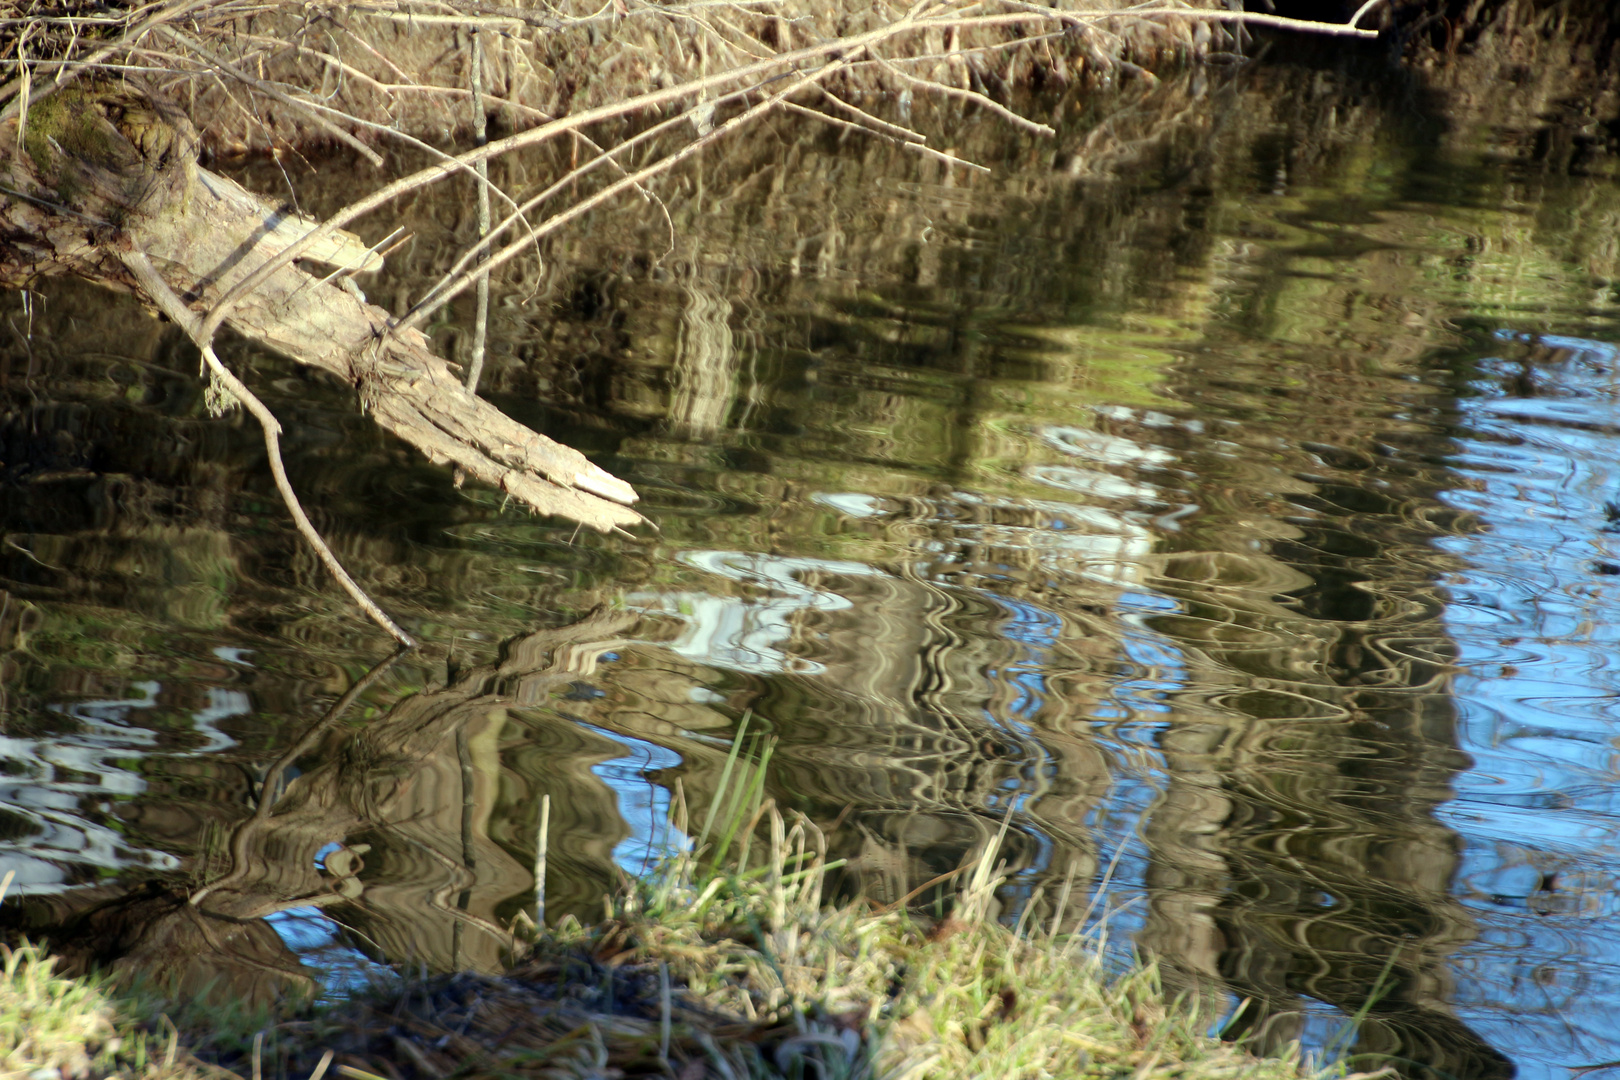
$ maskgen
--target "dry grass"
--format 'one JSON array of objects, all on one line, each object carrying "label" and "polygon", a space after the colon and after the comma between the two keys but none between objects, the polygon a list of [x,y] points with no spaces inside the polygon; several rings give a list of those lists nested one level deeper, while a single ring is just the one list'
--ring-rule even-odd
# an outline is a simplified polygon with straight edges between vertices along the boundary
[{"label": "dry grass", "polygon": [[1016,931],[983,916],[997,882],[994,846],[984,852],[950,917],[928,926],[901,912],[823,903],[827,869],[806,825],[790,827],[767,805],[762,816],[770,847],[747,869],[707,870],[689,856],[625,890],[597,926],[566,924],[539,940],[532,955],[502,978],[462,975],[419,981],[327,1014],[320,1024],[287,1031],[285,1071],[295,1076],[331,1048],[339,1071],[357,1080],[464,1075],[547,1078],[659,1075],[683,1078],[859,1078],[1075,1077],[1296,1078],[1345,1073],[1313,1070],[1298,1052],[1263,1059],[1206,1034],[1212,1018],[1165,996],[1152,965],[1111,973],[1095,939],[1026,928]]},{"label": "dry grass", "polygon": [[[475,126],[471,106],[475,94],[510,130],[700,81],[765,60],[780,59],[790,67],[839,51],[839,44],[912,19],[915,28],[850,63],[827,87],[846,102],[870,91],[970,94],[980,102],[1004,102],[1015,89],[1111,79],[1238,47],[1235,24],[1287,21],[1229,11],[1215,0],[1160,0],[1144,5],[1112,0],[958,2],[778,0],[579,0],[505,5],[488,0],[357,0],[345,3],[290,3],[279,0],[159,0],[155,3],[25,0],[0,22],[0,67],[9,77],[0,99],[12,105],[26,82],[36,93],[67,74],[92,70],[137,75],[184,103],[211,142],[223,150],[295,148],[338,140],[359,147],[406,137],[439,142]],[[861,116],[811,93],[803,104],[828,118],[870,127]],[[717,96],[696,90],[678,109],[701,114]],[[471,78],[474,54],[480,54],[480,86]]]},{"label": "dry grass", "polygon": [[[111,998],[100,984],[55,979],[37,952],[17,950],[1,991],[0,1033],[27,1031],[26,1040],[7,1043],[3,1076],[36,1076],[43,1067],[62,1077],[191,1077],[229,1065],[238,1075],[383,1080],[485,1076],[539,1080],[660,1075],[685,1080],[808,1080],[1109,1077],[1285,1080],[1348,1075],[1343,1066],[1315,1070],[1297,1050],[1262,1058],[1209,1035],[1210,1017],[1164,993],[1153,965],[1111,971],[1097,938],[1023,925],[1011,929],[987,915],[998,887],[999,836],[955,876],[964,882],[947,917],[926,924],[902,909],[875,909],[866,902],[827,904],[828,872],[819,833],[804,820],[791,826],[759,792],[765,761],[740,763],[734,753],[728,767],[728,806],[699,832],[698,852],[672,859],[647,879],[630,882],[591,928],[570,920],[538,938],[531,953],[500,978],[467,974],[408,979],[305,1018],[266,1025],[257,1035],[221,1038],[223,1029],[243,1029],[241,1016],[193,1006],[181,1018],[182,1038],[154,1057],[150,1028],[131,1019],[162,1007],[150,994],[136,1004]],[[203,1065],[182,1047],[188,1043],[219,1064]]]}]

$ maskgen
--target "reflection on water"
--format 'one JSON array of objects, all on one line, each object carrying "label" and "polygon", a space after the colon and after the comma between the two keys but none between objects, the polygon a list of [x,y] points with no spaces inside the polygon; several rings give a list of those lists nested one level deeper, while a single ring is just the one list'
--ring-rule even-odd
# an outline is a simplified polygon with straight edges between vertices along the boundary
[{"label": "reflection on water", "polygon": [[[972,857],[1010,814],[1005,910],[1078,923],[1101,888],[1117,938],[1165,957],[1169,979],[1216,997],[1233,1033],[1327,1045],[1362,1011],[1352,1050],[1422,1076],[1547,1076],[1617,1058],[1615,779],[1620,523],[1611,247],[1593,236],[1620,211],[1611,182],[1503,161],[1495,132],[1425,120],[1419,94],[1388,73],[1255,67],[1220,83],[1199,72],[1121,102],[1108,140],[1069,102],[1047,103],[1088,168],[1053,170],[1051,152],[978,125],[959,150],[998,165],[998,180],[966,187],[885,145],[753,142],[700,167],[669,200],[680,241],[661,263],[637,219],[611,217],[522,285],[539,299],[502,308],[490,377],[503,406],[635,481],[660,532],[604,539],[507,512],[490,492],[461,491],[357,417],[345,389],[244,347],[233,356],[283,417],[294,475],[340,555],[427,647],[367,676],[388,645],[349,608],[287,528],[251,429],[202,410],[187,348],[142,315],[63,284],[29,314],[9,300],[0,428],[0,857],[24,899],[0,915],[81,961],[180,965],[183,978],[254,989],[265,980],[349,982],[372,961],[497,969],[534,902],[541,800],[550,796],[547,915],[592,917],[604,892],[673,845],[672,807],[706,813],[743,720],[771,743],[766,792],[823,827],[850,889],[890,902]],[[423,204],[396,274],[430,273],[465,223]]]},{"label": "reflection on water", "polygon": [[18,893],[50,892],[134,867],[173,871],[181,862],[170,852],[127,845],[116,829],[82,813],[87,803],[106,813],[112,802],[137,798],[149,789],[137,764],[145,759],[213,754],[232,746],[233,740],[216,728],[219,721],[250,712],[248,697],[238,690],[207,687],[208,705],[190,715],[190,732],[201,745],[186,753],[160,746],[160,732],[141,723],[141,711],[155,708],[161,685],[155,682],[136,681],[125,684],[137,697],[126,700],[86,700],[59,706],[66,731],[54,738],[0,736],[4,778],[0,780],[0,852]]},{"label": "reflection on water", "polygon": [[[1481,1029],[1508,1052],[1546,1054],[1566,1063],[1608,1061],[1620,954],[1612,941],[1620,860],[1620,765],[1616,742],[1620,639],[1612,605],[1620,601],[1616,539],[1620,477],[1615,464],[1620,366],[1614,344],[1574,337],[1507,330],[1498,333],[1500,354],[1479,362],[1459,403],[1464,432],[1454,461],[1462,482],[1446,501],[1477,517],[1482,528],[1467,539],[1443,541],[1464,563],[1447,581],[1447,625],[1463,668],[1453,684],[1462,737],[1475,766],[1460,777],[1441,819],[1465,837],[1454,888],[1478,925],[1478,941],[1455,959],[1459,998],[1481,1016]],[[1547,1045],[1526,1044],[1523,1016],[1540,1019]]]}]

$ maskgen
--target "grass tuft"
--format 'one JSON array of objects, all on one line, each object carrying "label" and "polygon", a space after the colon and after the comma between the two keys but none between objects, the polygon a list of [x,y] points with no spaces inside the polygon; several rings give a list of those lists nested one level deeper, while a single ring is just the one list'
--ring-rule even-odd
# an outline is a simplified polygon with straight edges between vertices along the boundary
[{"label": "grass tuft", "polygon": [[[569,919],[540,938],[530,955],[501,978],[467,974],[413,979],[296,1021],[269,1025],[270,1045],[228,1063],[255,1076],[405,1080],[481,1076],[528,1080],[652,1076],[684,1080],[1037,1080],[1099,1077],[1290,1080],[1347,1074],[1342,1065],[1318,1071],[1297,1051],[1264,1058],[1208,1035],[1209,1018],[1166,994],[1152,964],[1111,974],[1099,940],[1026,925],[1010,928],[987,915],[999,884],[999,835],[960,877],[966,882],[946,917],[927,924],[903,910],[826,903],[828,863],[821,833],[803,818],[790,824],[755,783],[753,754],[736,757],[728,803],[702,830],[714,846],[684,851],[610,900],[603,921],[588,927]],[[101,983],[56,978],[37,950],[7,951],[0,1077],[175,1077],[191,1067],[185,1044],[208,1056],[206,1042],[142,1034]],[[722,867],[713,854],[722,847],[734,853]],[[195,1018],[182,1027],[203,1034]]]},{"label": "grass tuft", "polygon": [[29,945],[11,949],[0,945],[0,955],[4,960],[4,977],[0,989],[0,1074],[30,1076],[48,1070],[67,1076],[84,1076],[121,1048],[117,1034],[117,1005],[93,982],[60,978],[53,974],[54,961]]},{"label": "grass tuft", "polygon": [[355,1062],[351,1076],[487,1074],[554,1079],[655,1074],[686,1080],[940,1080],[1102,1077],[1285,1080],[1347,1074],[1342,1066],[1318,1071],[1297,1051],[1263,1059],[1208,1035],[1209,1018],[1167,995],[1152,964],[1110,975],[1100,941],[1022,925],[1012,929],[987,916],[997,886],[999,837],[963,875],[967,880],[950,916],[928,925],[902,910],[874,910],[864,902],[838,906],[825,903],[827,863],[820,833],[803,820],[790,824],[752,783],[745,755],[734,762],[731,790],[746,792],[709,817],[699,835],[740,854],[722,869],[704,846],[677,856],[612,900],[602,922],[588,928],[568,919],[538,942],[532,955],[501,980],[459,976],[409,988],[368,1007],[397,1021],[386,1043],[372,1037],[338,1046],[340,1060]]},{"label": "grass tuft", "polygon": [[55,960],[33,945],[0,946],[4,974],[0,976],[0,1080],[105,1080],[200,1080],[210,1071],[183,1048],[179,1032],[170,1024],[165,1032],[154,1032],[136,1019],[133,1005],[108,982],[97,978],[68,978],[54,973]]}]

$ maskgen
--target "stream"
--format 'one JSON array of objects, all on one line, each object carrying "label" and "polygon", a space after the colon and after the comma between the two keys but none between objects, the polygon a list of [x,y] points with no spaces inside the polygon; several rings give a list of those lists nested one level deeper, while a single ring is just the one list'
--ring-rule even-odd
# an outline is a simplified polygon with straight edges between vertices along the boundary
[{"label": "stream", "polygon": [[[1103,103],[1074,94],[1024,104],[1061,133],[1045,143],[975,114],[950,114],[952,153],[992,167],[984,177],[799,119],[770,121],[665,183],[663,205],[621,203],[497,280],[486,395],[635,485],[652,528],[606,536],[525,514],[387,438],[337,382],[237,342],[222,354],[282,417],[290,476],[340,559],[424,647],[380,671],[341,715],[327,710],[391,651],[292,532],[251,419],[208,414],[193,348],[130,301],[65,281],[0,303],[0,871],[12,872],[5,925],[91,961],[145,947],[104,913],[145,911],[154,888],[204,889],[253,930],[206,961],[212,976],[345,986],[391,964],[498,971],[514,919],[533,915],[540,804],[549,799],[546,919],[597,917],[603,894],[695,835],[738,740],[777,807],[820,828],[846,893],[889,903],[976,857],[1008,820],[1001,912],[1083,929],[1106,919],[1111,949],[1160,957],[1167,984],[1215,995],[1219,1030],[1277,1047],[1293,1040],[1417,1077],[1562,1077],[1620,1073],[1620,189],[1602,123],[1510,88],[1494,113],[1383,62],[1322,52],[1124,85]],[[445,267],[474,224],[464,188],[395,208],[414,238],[367,293],[389,307]],[[294,179],[307,206],[340,205],[355,164],[317,159]],[[472,311],[458,303],[432,329],[448,356],[465,349]],[[237,170],[262,191],[287,183],[262,161]]]}]

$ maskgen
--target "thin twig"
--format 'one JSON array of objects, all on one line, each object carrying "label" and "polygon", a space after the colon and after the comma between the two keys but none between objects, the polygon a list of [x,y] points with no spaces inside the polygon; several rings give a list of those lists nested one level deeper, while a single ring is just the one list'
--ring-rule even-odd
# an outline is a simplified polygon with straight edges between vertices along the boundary
[{"label": "thin twig", "polygon": [[466,173],[476,179],[486,198],[491,192],[505,204],[516,209],[517,204],[504,190],[488,181],[487,170],[458,163],[452,156],[424,141],[387,125],[362,119],[336,108],[306,101],[307,108],[341,117],[356,125],[394,139],[454,166],[457,171]]},{"label": "thin twig", "polygon": [[323,224],[240,280],[214,305],[203,324],[204,337],[211,339],[235,303],[269,279],[275,272],[298,257],[307,246],[406,193],[435,182],[461,166],[548,141],[557,136],[595,124],[700,95],[728,84],[750,84],[783,68],[791,70],[800,63],[823,59],[831,53],[852,53],[918,28],[916,13],[926,6],[920,3],[900,21],[848,38],[826,42],[631,98],[571,114],[458,155],[450,161],[433,165],[386,185],[335,213]]},{"label": "thin twig", "polygon": [[279,443],[281,426],[269,409],[216,356],[210,338],[203,336],[199,318],[180,299],[157,272],[142,251],[120,253],[120,258],[146,292],[171,320],[183,328],[198,346],[209,369],[259,422],[263,431],[273,478],[297,528],[329,571],[369,617],[405,647],[412,648],[416,643],[364,592],[343,567],[310,521],[287,477]]},{"label": "thin twig", "polygon": [[1017,8],[1020,13],[962,18],[938,17],[921,20],[922,25],[930,27],[970,26],[980,28],[1029,23],[1031,14],[1072,23],[1114,22],[1170,16],[1196,21],[1214,21],[1263,26],[1331,36],[1346,36],[1372,39],[1379,36],[1377,31],[1359,29],[1350,24],[1332,23],[1236,10],[1165,7],[1136,7],[1110,12],[1059,12],[1031,3],[1017,3],[1012,0],[1001,0],[1008,6]]},{"label": "thin twig", "polygon": [[[553,196],[571,187],[600,165],[611,164],[623,176],[630,176],[617,159],[668,131],[691,122],[691,114],[681,113],[651,126],[609,150],[599,152],[598,156],[564,174],[546,188],[531,197],[493,228],[488,236],[463,250],[452,265],[422,296],[395,326],[396,332],[415,327],[442,303],[440,293],[467,267],[481,257],[494,240],[519,221],[533,234],[533,229],[523,215],[543,204]],[[743,88],[710,101],[708,105],[719,106],[752,93],[754,88]],[[668,213],[661,200],[636,185],[643,195],[659,204],[668,220]],[[585,139],[587,144],[600,151],[590,140]]]},{"label": "thin twig", "polygon": [[536,901],[535,923],[537,928],[543,930],[545,925],[546,885],[546,878],[549,848],[549,832],[551,801],[549,793],[542,796],[537,847],[537,856],[534,874],[535,879]]},{"label": "thin twig", "polygon": [[[406,9],[404,5],[394,4],[375,8],[356,6],[356,13],[385,20],[425,25],[483,26],[489,28],[531,27],[551,32],[619,21],[627,16],[613,10],[612,4],[604,4],[597,13],[587,16],[565,16],[553,9],[544,14],[534,9],[466,3],[444,3],[436,5],[449,11],[439,14]],[[654,16],[694,18],[693,11],[708,7],[738,7],[750,4],[773,5],[782,0],[708,0],[704,2],[675,5],[647,5],[628,12],[629,16]]]},{"label": "thin twig", "polygon": [[[138,27],[126,30],[119,40],[107,44],[83,61],[87,69],[136,42],[148,32],[165,23],[179,18],[199,7],[207,6],[213,0],[183,0],[166,7],[161,7]],[[59,74],[55,84],[33,91],[27,101],[30,106],[75,79],[79,71],[73,67],[65,67]],[[11,96],[17,92],[21,78],[13,80],[0,89],[0,100],[8,100],[7,104],[0,112],[0,122],[15,115],[22,106],[19,100]],[[129,14],[129,20],[148,9],[143,8]]]},{"label": "thin twig", "polygon": [[[490,290],[490,277],[486,267],[477,277],[475,324],[469,367],[466,378],[468,393],[476,394],[485,360]],[[475,146],[487,145],[487,117],[484,109],[482,72],[484,57],[481,31],[476,28],[470,31],[472,111]],[[488,186],[488,158],[477,161],[476,170],[480,180],[477,205],[479,236],[481,241],[490,234],[491,214]]]},{"label": "thin twig", "polygon": [[205,48],[193,38],[170,26],[161,26],[158,32],[191,50],[218,70],[276,100],[311,117],[322,129],[361,154],[375,166],[380,168],[383,164],[382,157],[350,133],[321,115],[307,103],[299,101],[264,81],[249,75]]},{"label": "thin twig", "polygon": [[[20,150],[27,146],[27,131],[29,104],[31,94],[33,66],[28,62],[25,53],[27,42],[33,28],[25,28],[17,43],[19,76],[21,84],[19,99],[20,105],[14,145]],[[27,187],[21,153],[13,161],[13,174],[19,185]]]},{"label": "thin twig", "polygon": [[1367,0],[1353,15],[1347,24],[1352,27],[1357,27],[1362,17],[1381,2],[1381,0]]},{"label": "thin twig", "polygon": [[939,151],[918,141],[902,139],[883,130],[860,124],[787,101],[783,107],[793,112],[810,117],[829,124],[884,139],[939,161],[948,166],[963,167],[987,173],[993,172],[989,167]]},{"label": "thin twig", "polygon": [[[920,53],[904,56],[888,57],[889,62],[896,65],[930,64],[950,60],[954,57],[965,57],[990,53],[1003,53],[1023,46],[1049,42],[1067,36],[1065,28],[976,46],[959,48],[948,52]],[[854,63],[851,67],[876,66],[875,62],[863,61]]]},{"label": "thin twig", "polygon": [[[802,75],[793,85],[772,95],[679,150],[597,192],[591,196],[548,218],[524,237],[511,243],[489,257],[478,271],[484,272],[504,264],[534,242],[621,193],[667,171],[744,124],[773,110],[784,102],[787,96],[849,66],[846,60],[836,60],[815,71]],[[474,280],[474,272],[464,272],[440,291],[434,301],[438,304],[446,303],[465,290]],[[406,319],[395,330],[411,325],[411,319]],[[425,310],[420,310],[415,318],[425,317]]]},{"label": "thin twig", "polygon": [[972,102],[992,112],[1026,131],[1045,136],[1055,136],[1056,131],[1048,125],[1029,120],[982,93],[924,79],[902,71],[880,56],[869,54],[887,72],[904,82]]},{"label": "thin twig", "polygon": [[824,88],[818,87],[824,100],[835,107],[855,115],[862,126],[867,126],[894,136],[902,141],[923,143],[927,141],[926,137],[908,127],[883,120],[846,101]]},{"label": "thin twig", "polygon": [[[471,96],[470,89],[457,86],[435,86],[408,81],[389,83],[379,79],[327,52],[310,49],[303,54],[335,70],[342,77],[362,84],[384,97],[404,93],[419,93],[458,98]],[[541,121],[554,120],[553,115],[521,102],[491,94],[486,86],[484,96],[486,110],[491,106],[508,109]],[[392,61],[377,51],[351,30],[338,24],[343,31],[383,64],[392,69],[400,79],[409,79]],[[243,33],[236,36],[239,40],[254,43],[284,45],[281,39]],[[378,130],[392,130],[383,125],[375,125]],[[353,114],[342,114],[353,121]]]}]

